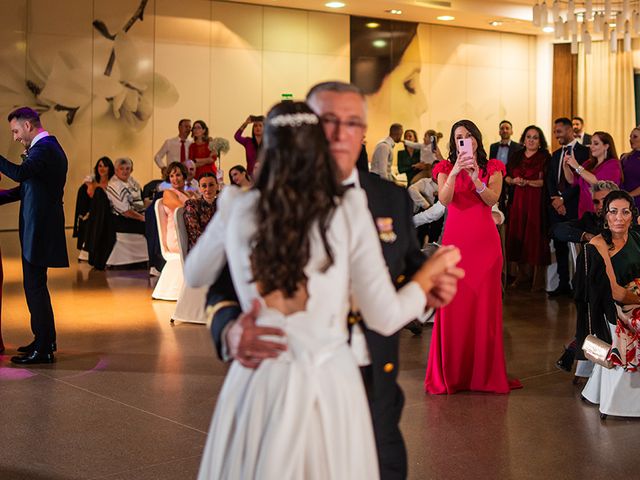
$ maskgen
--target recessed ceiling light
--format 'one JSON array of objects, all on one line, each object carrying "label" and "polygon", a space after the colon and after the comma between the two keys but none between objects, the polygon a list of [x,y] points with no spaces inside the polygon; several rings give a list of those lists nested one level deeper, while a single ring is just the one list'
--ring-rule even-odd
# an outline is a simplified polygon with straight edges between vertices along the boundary
[{"label": "recessed ceiling light", "polygon": [[366,27],[373,29],[377,28],[381,25],[379,23],[375,22],[370,22],[366,24]]},{"label": "recessed ceiling light", "polygon": [[325,4],[326,7],[331,8],[341,8],[345,6],[345,3],[337,1],[333,1]]},{"label": "recessed ceiling light", "polygon": [[439,16],[438,15],[437,20],[444,21],[451,21],[455,20],[455,17],[448,15],[442,15],[444,16]]},{"label": "recessed ceiling light", "polygon": [[553,33],[555,30],[553,26],[547,26],[542,29],[544,33]]},{"label": "recessed ceiling light", "polygon": [[385,40],[381,39],[377,39],[372,42],[372,45],[377,48],[383,48],[387,46],[387,42]]},{"label": "recessed ceiling light", "polygon": [[391,14],[396,15],[400,15],[402,14],[402,10],[395,9],[391,9],[389,10],[385,10],[385,12]]},{"label": "recessed ceiling light", "polygon": [[497,27],[502,25],[504,23],[500,21],[491,21],[490,24],[490,26]]}]

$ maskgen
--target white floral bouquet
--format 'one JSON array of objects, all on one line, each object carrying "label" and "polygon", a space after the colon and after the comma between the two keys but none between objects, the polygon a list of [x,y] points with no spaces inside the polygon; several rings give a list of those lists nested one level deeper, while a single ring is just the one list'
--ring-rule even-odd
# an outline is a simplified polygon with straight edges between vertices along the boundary
[{"label": "white floral bouquet", "polygon": [[226,154],[230,149],[230,145],[228,140],[224,138],[220,137],[215,137],[210,141],[209,146],[210,150],[216,152],[218,157],[220,157],[222,153]]}]

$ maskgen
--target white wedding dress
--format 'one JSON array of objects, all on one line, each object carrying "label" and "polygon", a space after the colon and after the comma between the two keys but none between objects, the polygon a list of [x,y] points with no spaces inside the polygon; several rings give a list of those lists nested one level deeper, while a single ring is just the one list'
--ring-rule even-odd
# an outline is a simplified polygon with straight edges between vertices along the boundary
[{"label": "white wedding dress", "polygon": [[305,310],[289,315],[267,308],[257,293],[249,262],[251,236],[255,233],[254,211],[259,192],[227,188],[220,199],[218,212],[193,250],[197,251],[185,268],[186,280],[193,286],[211,281],[227,259],[243,311],[249,310],[252,300],[258,298],[263,304],[257,324],[279,327],[285,331],[288,350],[275,359],[265,361],[255,370],[245,368],[235,361],[230,368],[218,400],[200,468],[198,479],[323,479],[378,479],[379,473],[370,415],[360,372],[348,344],[347,319],[351,292],[370,328],[388,336],[425,309],[425,295],[414,281],[396,293],[383,259],[381,247],[363,192],[352,188],[345,194],[330,223],[328,238],[334,257],[334,264],[321,274],[326,258],[318,228],[312,230],[310,260],[306,267],[308,300]]}]

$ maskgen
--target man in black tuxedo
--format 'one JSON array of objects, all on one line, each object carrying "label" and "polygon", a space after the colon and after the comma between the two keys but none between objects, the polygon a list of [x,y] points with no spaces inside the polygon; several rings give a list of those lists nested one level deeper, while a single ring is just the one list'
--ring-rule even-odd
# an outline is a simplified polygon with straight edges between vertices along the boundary
[{"label": "man in black tuxedo", "polygon": [[[511,122],[507,120],[502,120],[499,125],[499,133],[501,140],[490,145],[489,159],[499,159],[506,166],[513,155],[524,148],[522,144],[512,141],[513,129]],[[498,204],[500,210],[508,215],[508,207],[513,197],[515,186],[509,185],[503,179],[503,186]]]},{"label": "man in black tuxedo", "polygon": [[[574,136],[572,121],[568,118],[562,117],[555,120],[554,125],[554,134],[561,147],[553,152],[547,171],[545,183],[547,189],[549,224],[551,230],[559,223],[577,219],[578,215],[578,209],[579,187],[568,183],[564,175],[563,164],[566,155],[573,155],[577,161],[581,164],[589,158],[590,152],[588,148],[580,144]],[[553,238],[556,254],[557,267],[559,278],[559,285],[554,291],[548,292],[549,296],[556,296],[565,294],[570,295],[571,291],[569,280],[569,268],[568,257],[569,251],[567,242]]]},{"label": "man in black tuxedo", "polygon": [[512,141],[511,137],[513,134],[513,128],[511,122],[507,120],[502,120],[499,125],[499,133],[501,140],[490,145],[489,159],[499,159],[505,166],[514,153],[524,148],[520,143]]},{"label": "man in black tuxedo", "polygon": [[0,156],[0,171],[20,185],[0,195],[0,204],[20,200],[19,232],[22,250],[23,284],[27,303],[31,317],[31,328],[35,338],[31,343],[18,349],[23,355],[11,357],[11,361],[16,364],[25,365],[53,362],[56,348],[56,335],[53,310],[47,285],[47,268],[52,267],[69,267],[64,228],[63,194],[68,165],[66,155],[55,137],[49,135],[42,127],[38,113],[26,106],[10,113],[8,119],[14,140],[23,144],[26,148],[22,164],[15,164]]},{"label": "man in black tuxedo", "polygon": [[581,117],[575,116],[572,119],[572,123],[574,135],[578,142],[584,146],[589,146],[591,142],[591,135],[584,132],[584,121]]},{"label": "man in black tuxedo", "polygon": [[[370,173],[359,171],[355,168],[366,128],[365,98],[356,86],[339,82],[328,82],[314,86],[306,97],[310,107],[320,116],[343,184],[364,189],[367,195],[369,208],[378,228],[384,256],[391,276],[398,287],[426,261],[420,250],[412,220],[412,202],[405,190]],[[362,358],[368,353],[370,364],[361,368],[369,400],[377,449],[381,479],[404,479],[407,475],[406,451],[399,426],[404,397],[397,383],[399,347],[399,334],[384,337],[366,328],[366,319],[362,320],[356,311],[348,319],[354,335],[363,333],[369,352],[358,352]],[[265,335],[283,335],[282,330],[256,326],[257,307],[243,315],[239,308],[226,269],[213,286],[209,296],[210,312],[213,316],[211,328],[218,354],[225,360],[235,359],[248,368],[256,368],[263,359],[276,357],[284,348],[282,344],[261,339]],[[457,273],[439,277],[437,285],[428,296],[428,306],[437,307],[450,303],[457,289]]]}]

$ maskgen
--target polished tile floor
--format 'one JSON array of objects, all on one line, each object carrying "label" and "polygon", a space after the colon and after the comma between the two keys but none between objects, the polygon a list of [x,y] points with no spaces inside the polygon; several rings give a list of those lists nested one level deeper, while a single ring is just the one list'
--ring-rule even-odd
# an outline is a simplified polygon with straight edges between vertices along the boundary
[{"label": "polished tile floor", "polygon": [[[56,364],[32,368],[12,367],[9,361],[17,346],[31,341],[22,289],[17,232],[0,233],[5,274],[2,313],[2,327],[7,350],[0,358],[0,479],[56,480],[69,479],[194,479],[217,396],[227,368],[216,359],[206,328],[197,325],[168,323],[173,304],[152,300],[149,279],[144,271],[93,271],[88,265],[72,262],[70,269],[50,270],[50,285],[57,322],[59,351]],[[506,396],[463,394],[448,396],[425,396],[422,385],[430,335],[430,327],[418,338],[403,330],[401,380],[406,396],[402,427],[408,447],[411,479],[574,479],[637,478],[639,465],[640,420],[611,418],[601,423],[597,409],[580,402],[580,388],[571,384],[571,376],[554,368],[554,362],[572,331],[573,307],[568,299],[547,300],[543,294],[510,290],[505,300],[505,339],[509,373],[523,380],[524,388]]]}]

